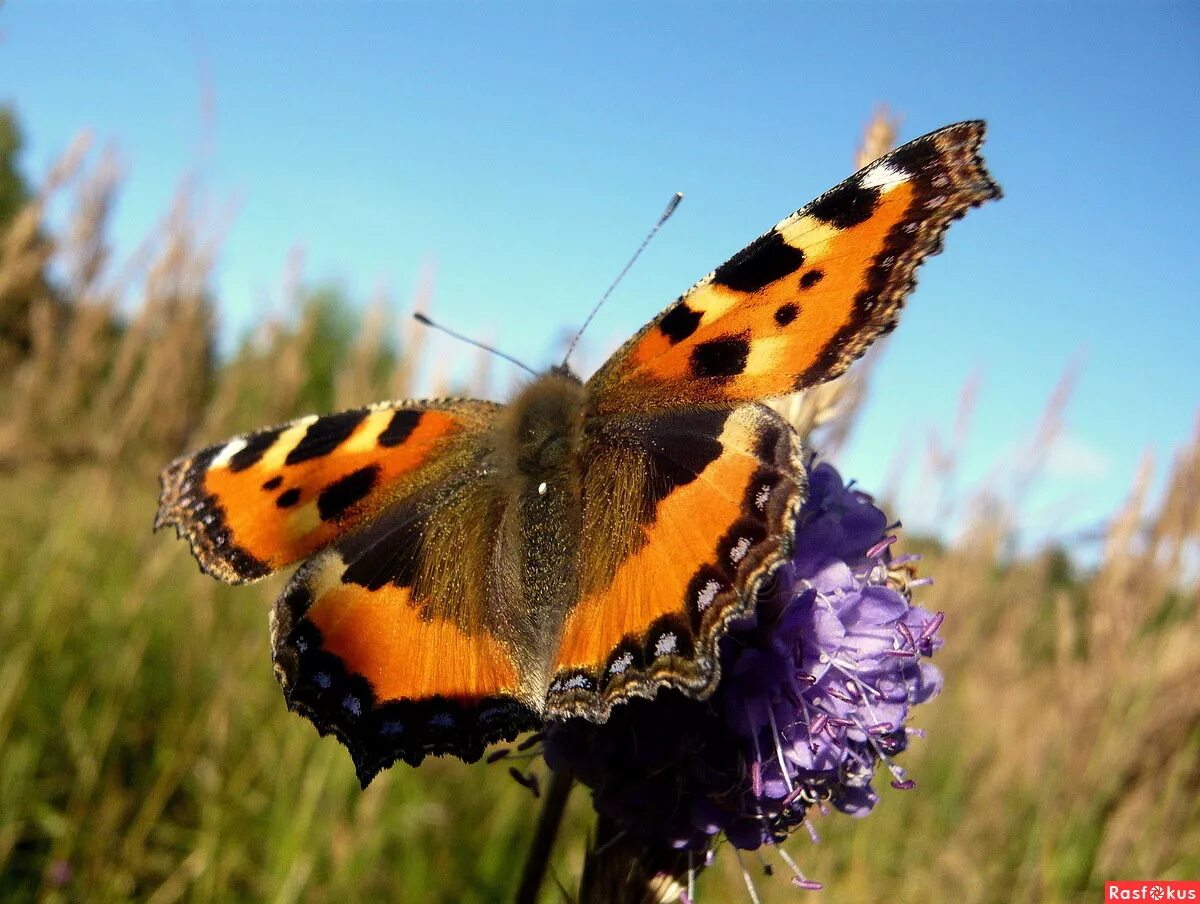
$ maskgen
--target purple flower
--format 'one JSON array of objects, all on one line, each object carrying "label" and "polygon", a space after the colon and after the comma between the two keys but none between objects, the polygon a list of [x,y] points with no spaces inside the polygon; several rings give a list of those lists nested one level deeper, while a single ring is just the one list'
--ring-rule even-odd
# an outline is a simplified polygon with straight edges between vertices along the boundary
[{"label": "purple flower", "polygon": [[887,519],[868,496],[844,484],[836,469],[822,462],[809,470],[809,495],[797,520],[794,557],[776,572],[773,591],[760,594],[754,624],[732,629],[722,645],[722,681],[713,696],[702,703],[665,690],[653,701],[633,700],[617,708],[605,726],[574,719],[549,727],[545,744],[546,762],[592,788],[596,810],[632,833],[679,848],[706,850],[719,833],[744,850],[779,842],[804,821],[808,808],[826,801],[850,815],[865,816],[878,800],[872,784],[881,763],[891,772],[893,786],[912,787],[893,759],[907,747],[909,709],[938,693],[942,676],[927,659],[940,645],[941,616],[910,604],[911,572],[910,559],[892,559]]}]

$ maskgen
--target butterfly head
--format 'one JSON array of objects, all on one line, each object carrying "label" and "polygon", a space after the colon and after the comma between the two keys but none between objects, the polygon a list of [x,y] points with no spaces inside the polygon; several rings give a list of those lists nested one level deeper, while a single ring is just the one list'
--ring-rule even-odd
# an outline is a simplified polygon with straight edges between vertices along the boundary
[{"label": "butterfly head", "polygon": [[551,480],[570,466],[579,443],[586,398],[586,391],[581,381],[566,366],[558,365],[539,376],[519,392],[501,422],[501,447],[506,448],[515,464],[517,473],[536,481]]}]

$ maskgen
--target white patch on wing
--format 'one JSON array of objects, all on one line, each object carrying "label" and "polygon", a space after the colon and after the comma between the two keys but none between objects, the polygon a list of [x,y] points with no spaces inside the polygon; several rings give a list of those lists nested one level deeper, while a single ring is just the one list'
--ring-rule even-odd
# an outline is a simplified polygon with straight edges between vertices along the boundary
[{"label": "white patch on wing", "polygon": [[699,592],[697,596],[697,609],[702,612],[711,605],[720,589],[720,584],[714,579],[710,579]]},{"label": "white patch on wing", "polygon": [[209,466],[211,469],[215,468],[226,467],[234,455],[235,455],[247,446],[247,441],[243,438],[238,437],[227,443],[213,459]]},{"label": "white patch on wing", "polygon": [[768,485],[763,485],[755,497],[755,506],[761,511],[765,510],[765,507],[770,497],[771,487]]},{"label": "white patch on wing", "polygon": [[609,669],[610,674],[621,674],[629,668],[633,662],[633,657],[631,653],[626,651],[616,660],[612,664]]},{"label": "white patch on wing", "polygon": [[908,174],[885,163],[880,163],[869,169],[861,178],[861,184],[863,188],[880,188],[886,191],[898,184],[906,181],[910,178]]},{"label": "white patch on wing", "polygon": [[356,429],[339,447],[343,451],[353,453],[371,452],[378,444],[378,437],[388,428],[394,414],[394,410],[376,410],[371,412]]},{"label": "white patch on wing", "polygon": [[730,558],[734,564],[739,563],[746,555],[750,549],[751,545],[751,540],[746,537],[741,537],[738,541],[730,550]]}]

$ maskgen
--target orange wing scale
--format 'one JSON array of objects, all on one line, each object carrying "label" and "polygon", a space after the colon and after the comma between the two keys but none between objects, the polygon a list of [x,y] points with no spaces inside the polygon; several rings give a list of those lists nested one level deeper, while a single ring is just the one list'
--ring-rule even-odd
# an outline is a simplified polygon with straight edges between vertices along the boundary
[{"label": "orange wing scale", "polygon": [[416,765],[428,754],[452,753],[469,762],[478,759],[489,742],[510,738],[541,723],[542,699],[521,686],[521,672],[512,649],[488,630],[468,631],[454,621],[432,615],[414,602],[411,588],[388,581],[372,588],[350,581],[339,547],[320,553],[298,571],[276,603],[271,618],[273,659],[289,707],[306,715],[322,734],[335,733],[349,749],[364,788],[380,770],[401,759]]},{"label": "orange wing scale", "polygon": [[[873,216],[858,226],[839,230],[802,216],[794,224],[781,223],[780,234],[789,247],[803,249],[805,262],[798,271],[750,293],[713,282],[702,283],[683,298],[689,309],[701,313],[698,327],[686,343],[673,344],[661,331],[651,330],[632,350],[629,361],[630,378],[675,383],[693,380],[693,351],[702,344],[729,336],[748,336],[748,357],[740,373],[727,380],[721,377],[699,378],[717,381],[721,397],[731,401],[757,400],[795,391],[797,378],[817,361],[841,328],[853,319],[855,297],[866,288],[868,269],[884,248],[890,231],[907,216],[913,197],[911,185],[901,183],[884,194]],[[819,274],[820,278],[804,289],[805,274]]]},{"label": "orange wing scale", "polygon": [[342,583],[339,575],[337,555],[327,555],[316,563],[320,570],[308,574],[321,588],[304,617],[320,631],[324,650],[338,657],[349,671],[367,678],[378,701],[425,698],[438,696],[476,700],[499,693],[518,693],[518,667],[506,647],[488,632],[468,633],[452,621],[439,618],[424,618],[412,599],[411,588],[388,584],[374,591],[353,583]]},{"label": "orange wing scale", "polygon": [[188,539],[203,570],[231,584],[256,579],[311,556],[364,523],[393,501],[427,482],[452,464],[448,453],[458,442],[489,428],[497,406],[484,402],[451,401],[443,403],[390,403],[322,417],[308,417],[274,428],[245,435],[172,462],[162,473],[163,488],[156,528],[172,524]]},{"label": "orange wing scale", "polygon": [[[387,408],[369,413],[334,453],[286,466],[287,455],[303,438],[307,425],[304,420],[285,430],[264,456],[247,470],[233,471],[228,464],[210,467],[204,476],[204,489],[221,505],[227,500],[240,500],[238,505],[225,505],[227,523],[233,542],[274,571],[310,556],[346,531],[345,520],[378,510],[381,504],[402,488],[404,479],[432,460],[448,439],[463,428],[460,418],[443,411],[424,411],[404,443],[391,449],[380,446],[379,437],[389,426],[396,412]],[[335,517],[322,518],[321,494],[358,474],[370,475],[369,489],[355,502],[339,511]],[[269,492],[262,489],[279,476],[283,481]],[[281,498],[292,503],[285,507],[279,504]]]},{"label": "orange wing scale", "polygon": [[666,498],[657,512],[656,525],[649,530],[645,546],[622,564],[610,585],[585,597],[568,615],[554,668],[592,667],[603,662],[626,635],[642,636],[659,617],[682,611],[689,584],[699,567],[713,559],[717,540],[741,517],[741,498],[759,463],[740,454],[723,454],[706,469],[701,478]]}]

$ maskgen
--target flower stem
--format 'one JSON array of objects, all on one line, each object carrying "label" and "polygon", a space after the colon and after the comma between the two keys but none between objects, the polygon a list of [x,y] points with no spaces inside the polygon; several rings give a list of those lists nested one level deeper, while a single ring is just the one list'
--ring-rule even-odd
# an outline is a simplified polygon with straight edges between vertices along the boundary
[{"label": "flower stem", "polygon": [[520,883],[514,899],[514,904],[535,904],[548,864],[549,858],[574,780],[565,772],[551,772],[551,782],[541,810],[533,839],[530,845],[523,869]]},{"label": "flower stem", "polygon": [[690,878],[703,867],[703,861],[697,865],[688,851],[675,849],[666,844],[629,835],[614,822],[601,816],[597,820],[595,836],[586,857],[580,887],[579,904],[664,904],[680,900],[680,896],[688,887]]}]

